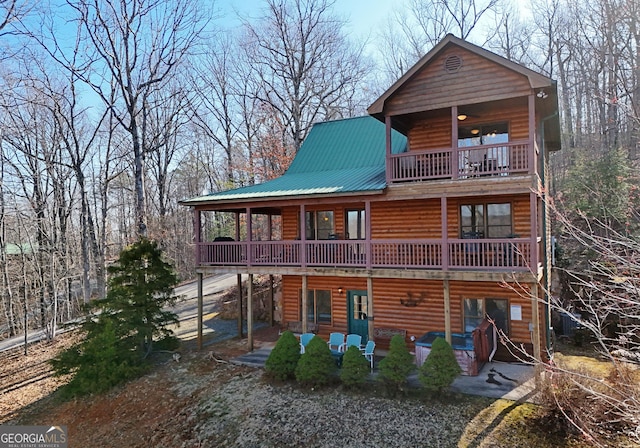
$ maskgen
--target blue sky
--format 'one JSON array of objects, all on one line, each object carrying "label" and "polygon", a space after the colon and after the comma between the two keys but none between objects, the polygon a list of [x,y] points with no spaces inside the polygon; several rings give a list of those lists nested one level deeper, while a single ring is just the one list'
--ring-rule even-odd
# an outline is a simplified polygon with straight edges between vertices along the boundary
[{"label": "blue sky", "polygon": [[[383,27],[384,23],[398,2],[386,0],[336,0],[333,8],[335,13],[349,22],[348,31],[353,34],[353,37],[364,38],[375,35],[376,31]],[[244,17],[255,17],[260,15],[261,11],[265,4],[265,0],[217,0],[215,4],[216,9],[219,9],[224,16],[219,22],[230,22],[235,21],[236,11]]]}]

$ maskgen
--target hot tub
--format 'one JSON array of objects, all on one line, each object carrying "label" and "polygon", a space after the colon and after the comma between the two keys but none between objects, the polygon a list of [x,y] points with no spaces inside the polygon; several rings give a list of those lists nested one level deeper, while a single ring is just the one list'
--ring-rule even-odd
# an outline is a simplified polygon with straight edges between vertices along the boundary
[{"label": "hot tub", "polygon": [[[462,374],[474,376],[478,374],[478,364],[474,347],[474,339],[472,333],[452,333],[452,347],[457,360],[462,370]],[[415,346],[416,362],[419,367],[423,364],[431,350],[431,346],[434,340],[438,337],[445,338],[445,332],[428,332],[415,341]]]}]

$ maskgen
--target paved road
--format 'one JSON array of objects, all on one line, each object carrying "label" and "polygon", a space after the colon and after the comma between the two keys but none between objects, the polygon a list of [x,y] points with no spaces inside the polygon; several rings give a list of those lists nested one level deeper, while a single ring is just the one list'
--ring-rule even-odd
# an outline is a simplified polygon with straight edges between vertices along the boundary
[{"label": "paved road", "polygon": [[[234,273],[208,277],[203,280],[204,312],[204,334],[217,333],[209,336],[207,340],[217,340],[237,335],[237,321],[226,321],[219,319],[212,320],[217,316],[217,301],[213,300],[216,296],[237,285],[237,277]],[[176,287],[175,294],[183,297],[175,305],[173,310],[177,314],[181,324],[178,328],[174,328],[176,335],[184,340],[189,340],[196,337],[197,323],[197,280]],[[0,352],[24,345],[24,334],[20,336],[0,341]],[[46,337],[42,330],[33,330],[28,335],[28,344],[41,340]]]}]

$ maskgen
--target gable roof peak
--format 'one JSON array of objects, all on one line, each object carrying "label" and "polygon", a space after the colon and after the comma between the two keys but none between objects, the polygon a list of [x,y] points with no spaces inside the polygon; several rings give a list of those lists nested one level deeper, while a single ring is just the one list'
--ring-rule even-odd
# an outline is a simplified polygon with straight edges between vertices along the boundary
[{"label": "gable roof peak", "polygon": [[555,82],[551,79],[520,64],[512,61],[472,43],[448,33],[444,38],[422,57],[401,77],[374,102],[367,109],[368,113],[380,119],[384,111],[385,102],[397,92],[419,72],[435,59],[444,49],[454,45],[493,62],[526,77],[532,89],[555,86]]}]

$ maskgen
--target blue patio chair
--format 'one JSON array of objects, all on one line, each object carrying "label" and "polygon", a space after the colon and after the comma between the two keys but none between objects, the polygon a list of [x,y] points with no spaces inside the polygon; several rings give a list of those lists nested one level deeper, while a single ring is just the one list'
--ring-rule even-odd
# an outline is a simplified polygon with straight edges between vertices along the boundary
[{"label": "blue patio chair", "polygon": [[370,363],[371,370],[373,370],[374,362],[374,358],[375,342],[371,340],[369,340],[365,346],[363,354],[365,357]]},{"label": "blue patio chair", "polygon": [[345,336],[343,333],[333,332],[335,333],[330,333],[329,341],[327,343],[329,347],[330,350],[334,350],[339,351],[341,346],[344,344],[345,340]]},{"label": "blue patio chair", "polygon": [[345,343],[341,345],[341,351],[346,352],[349,347],[353,345],[354,346],[355,346],[359,349],[361,349],[362,336],[357,334],[347,334],[346,339]]},{"label": "blue patio chair", "polygon": [[300,352],[301,354],[305,353],[305,348],[310,341],[315,335],[312,333],[304,333],[300,335]]}]

